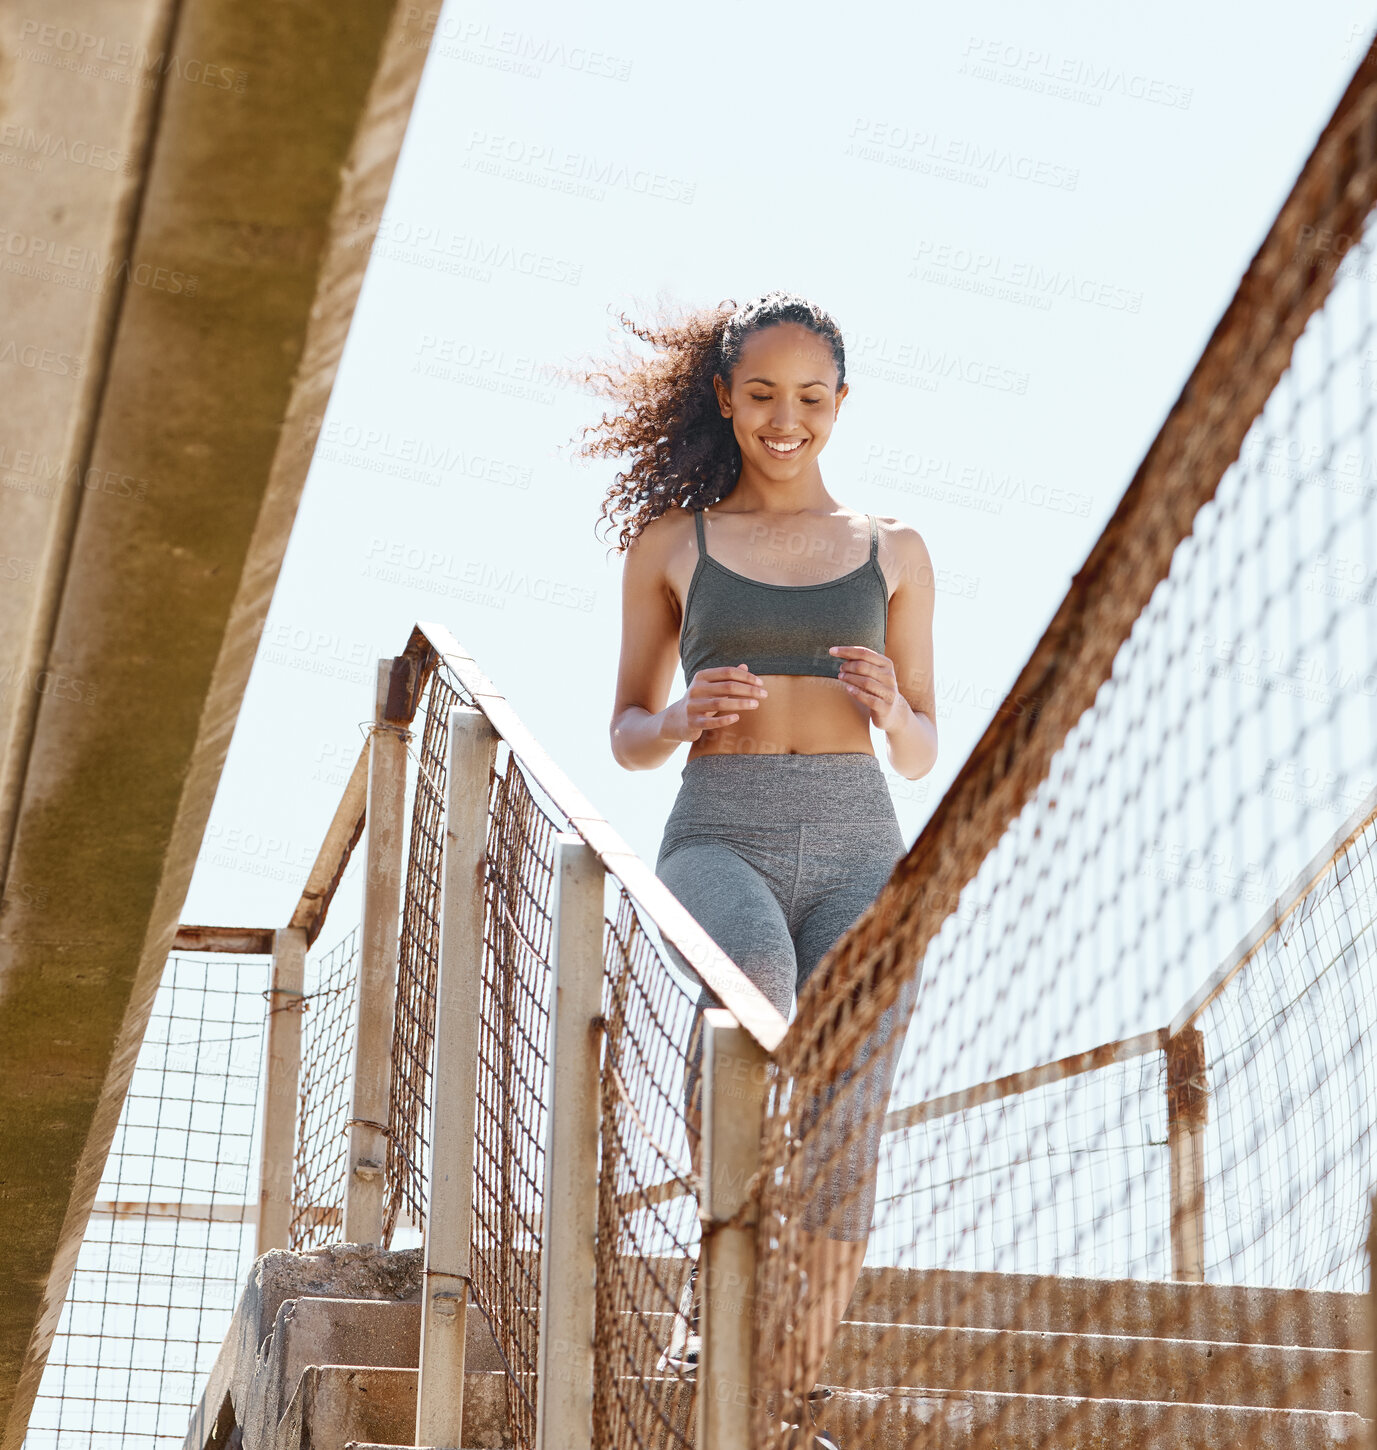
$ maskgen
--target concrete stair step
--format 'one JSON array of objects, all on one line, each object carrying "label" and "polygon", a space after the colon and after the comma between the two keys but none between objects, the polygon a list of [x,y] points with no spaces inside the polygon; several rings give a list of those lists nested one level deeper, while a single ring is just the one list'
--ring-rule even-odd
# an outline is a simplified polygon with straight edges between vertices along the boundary
[{"label": "concrete stair step", "polygon": [[1371,1354],[1357,1351],[1104,1335],[1070,1335],[1019,1331],[847,1323],[842,1326],[822,1373],[825,1382],[861,1389],[900,1385],[955,1391],[969,1389],[1091,1398],[1371,1413]]},{"label": "concrete stair step", "polygon": [[[413,1302],[350,1300],[316,1297],[291,1301],[291,1314],[284,1327],[289,1348],[288,1376],[291,1384],[307,1364],[343,1364],[391,1368],[416,1368],[419,1364],[421,1304]],[[495,1340],[480,1310],[470,1303],[467,1310],[465,1360],[467,1370],[492,1371],[504,1368]]]},{"label": "concrete stair step", "polygon": [[1354,1350],[1368,1348],[1364,1294],[1157,1281],[872,1268],[863,1270],[846,1317],[853,1320],[1063,1333],[1085,1333]]},{"label": "concrete stair step", "polygon": [[638,1378],[622,1377],[615,1388],[613,1413],[606,1434],[607,1445],[636,1446],[643,1450],[677,1450],[686,1441],[691,1445],[696,1443],[693,1418],[694,1390],[692,1383],[670,1376],[658,1376],[652,1373]]},{"label": "concrete stair step", "polygon": [[[407,1445],[414,1437],[418,1372],[413,1369],[363,1368],[345,1365],[312,1365],[305,1369],[271,1442],[271,1450],[342,1450],[355,1445]],[[508,1450],[512,1445],[507,1409],[507,1377],[500,1371],[466,1372],[463,1426],[464,1450]]]},{"label": "concrete stair step", "polygon": [[[265,1339],[246,1389],[237,1399],[247,1446],[271,1446],[279,1423],[308,1368],[322,1365],[415,1372],[419,1361],[421,1305],[410,1302],[313,1297],[284,1300],[278,1308],[270,1336]],[[480,1372],[500,1371],[503,1365],[485,1319],[471,1306],[466,1325],[466,1368]]]},{"label": "concrete stair step", "polygon": [[[1123,1336],[1062,1334],[847,1322],[841,1327],[823,1371],[824,1382],[860,1389],[888,1386],[914,1386],[945,1392],[972,1389],[1014,1393],[1034,1392],[1081,1397],[1371,1413],[1371,1352]],[[640,1373],[654,1375],[661,1344],[667,1342],[673,1320],[670,1314],[645,1314],[627,1324],[632,1363]]]},{"label": "concrete stair step", "polygon": [[[1368,1348],[1364,1294],[1277,1289],[1249,1286],[1063,1276],[1044,1276],[936,1269],[918,1270],[873,1267],[863,1270],[846,1317],[853,1320],[1066,1333],[1086,1333],[1355,1350]],[[677,1299],[693,1260],[675,1255],[638,1260],[627,1276],[633,1284],[653,1274],[672,1301]],[[659,1294],[646,1294],[646,1308],[660,1309]]]},{"label": "concrete stair step", "polygon": [[832,1433],[843,1450],[1014,1450],[1055,1445],[1056,1450],[1270,1450],[1329,1450],[1338,1445],[1365,1450],[1371,1424],[1356,1414],[1306,1410],[1268,1409],[972,1391],[959,1394],[896,1388],[865,1393],[839,1391],[820,1410],[817,1426]]}]

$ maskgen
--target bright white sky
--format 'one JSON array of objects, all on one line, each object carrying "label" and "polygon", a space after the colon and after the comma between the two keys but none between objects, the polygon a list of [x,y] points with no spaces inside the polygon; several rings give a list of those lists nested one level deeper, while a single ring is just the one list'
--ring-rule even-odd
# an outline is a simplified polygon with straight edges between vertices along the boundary
[{"label": "bright white sky", "polygon": [[[287,920],[357,750],[378,656],[399,653],[416,618],[447,623],[566,771],[638,852],[653,862],[684,754],[657,771],[627,773],[611,759],[608,729],[619,643],[621,562],[593,532],[614,464],[578,465],[562,447],[599,410],[597,400],[554,379],[554,369],[605,349],[613,313],[667,297],[700,305],[781,286],[813,296],[847,333],[850,394],[822,465],[828,488],[846,507],[900,517],[923,533],[940,576],[935,638],[941,758],[925,781],[889,780],[910,843],[993,714],[1136,468],[1355,66],[1372,21],[1358,0],[1107,9],[1100,5],[919,7],[661,8],[614,2],[574,11],[547,3],[444,8],[185,910],[184,921],[270,926]],[[327,941],[353,924],[343,911]]]}]

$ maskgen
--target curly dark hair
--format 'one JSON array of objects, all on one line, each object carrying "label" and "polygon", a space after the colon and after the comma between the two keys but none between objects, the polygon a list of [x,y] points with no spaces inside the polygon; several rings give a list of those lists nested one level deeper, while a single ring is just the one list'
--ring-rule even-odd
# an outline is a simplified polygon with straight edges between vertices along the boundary
[{"label": "curly dark hair", "polygon": [[782,291],[771,291],[741,306],[728,299],[715,307],[662,315],[644,325],[620,313],[621,327],[655,350],[650,357],[632,353],[579,375],[583,383],[618,405],[617,410],[584,429],[580,458],[631,457],[630,466],[617,474],[604,499],[600,519],[624,516],[616,550],[621,553],[649,522],[676,507],[704,507],[719,502],[735,487],[742,461],[729,419],[722,418],[713,387],[714,374],[729,383],[748,335],[779,323],[798,323],[829,342],[838,372],[838,389],[846,381],[842,332],[829,314],[809,299]]}]

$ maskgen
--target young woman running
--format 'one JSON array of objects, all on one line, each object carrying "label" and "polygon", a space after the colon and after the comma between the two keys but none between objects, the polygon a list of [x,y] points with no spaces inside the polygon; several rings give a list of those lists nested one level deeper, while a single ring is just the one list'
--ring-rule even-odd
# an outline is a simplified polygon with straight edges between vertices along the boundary
[{"label": "young woman running", "polygon": [[[872,727],[883,733],[890,767],[909,780],[930,772],[937,755],[932,637],[934,593],[932,563],[920,534],[895,519],[855,513],[827,492],[818,462],[848,391],[842,335],[829,315],[802,297],[774,291],[739,308],[728,304],[650,327],[625,324],[656,353],[599,376],[619,410],[595,427],[585,455],[631,457],[604,500],[603,515],[624,513],[623,627],[610,745],[617,761],[631,771],[657,768],[687,742],[682,782],[664,831],[655,871],[721,948],[785,1016],[817,963],[875,897],[905,849],[883,771],[872,747]],[[855,1148],[845,1212],[822,1211],[811,1265],[833,1289],[814,1307],[804,1335],[808,1383],[814,1383],[861,1269],[873,1206],[878,1120]],[[693,1103],[701,1046],[695,1046],[686,1091]],[[670,701],[676,662],[681,662],[687,691]],[[888,1095],[893,1052],[878,1090]],[[689,1111],[690,1135],[696,1157],[696,1113]],[[698,1010],[717,1004],[704,988]]]}]

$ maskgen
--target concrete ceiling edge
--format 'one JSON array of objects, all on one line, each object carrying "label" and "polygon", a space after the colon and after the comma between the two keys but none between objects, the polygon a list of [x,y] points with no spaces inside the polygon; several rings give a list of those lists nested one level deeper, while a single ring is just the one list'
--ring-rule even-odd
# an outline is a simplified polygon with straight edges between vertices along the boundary
[{"label": "concrete ceiling edge", "polygon": [[312,456],[428,52],[425,35],[408,26],[406,2],[397,0],[375,75],[341,181],[305,347],[262,504],[206,700],[153,913],[146,933],[135,985],[77,1173],[42,1306],[8,1413],[0,1450],[20,1450],[162,973],[169,954]]}]

